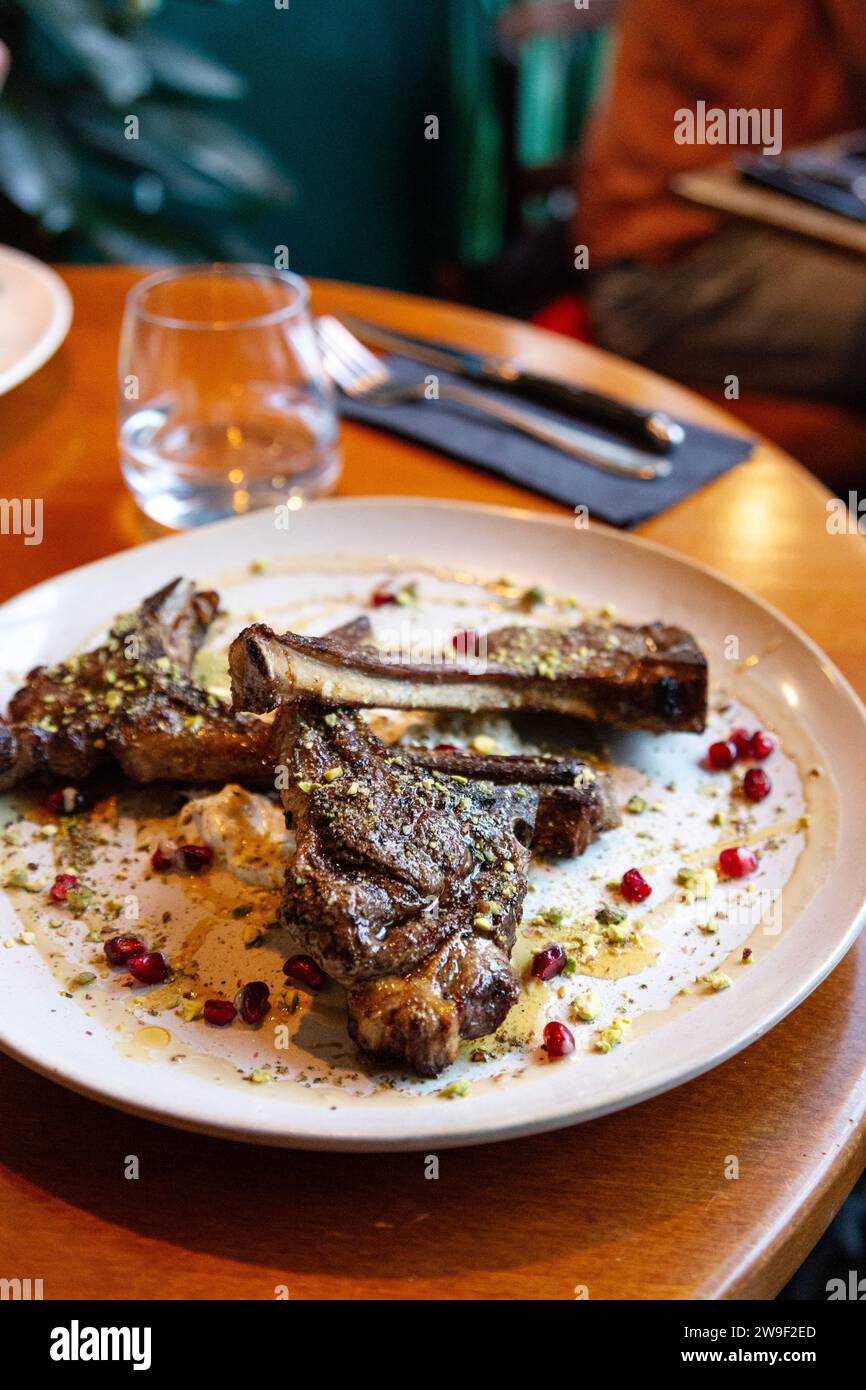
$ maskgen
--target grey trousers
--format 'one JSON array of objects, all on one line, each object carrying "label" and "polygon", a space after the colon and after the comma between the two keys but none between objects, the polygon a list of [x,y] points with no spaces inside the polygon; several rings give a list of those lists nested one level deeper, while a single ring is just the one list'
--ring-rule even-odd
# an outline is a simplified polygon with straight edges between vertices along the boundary
[{"label": "grey trousers", "polygon": [[866,411],[866,258],[745,223],[722,230],[675,263],[655,266],[630,261],[593,273],[589,289],[590,315],[595,340],[604,348],[687,383],[723,390],[735,376],[739,394],[786,394],[825,400]]}]

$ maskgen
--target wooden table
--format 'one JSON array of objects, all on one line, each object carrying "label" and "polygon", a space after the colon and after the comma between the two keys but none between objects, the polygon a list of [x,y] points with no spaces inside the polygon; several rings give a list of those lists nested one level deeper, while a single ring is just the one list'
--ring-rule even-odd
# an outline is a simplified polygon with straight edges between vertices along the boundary
[{"label": "wooden table", "polygon": [[[811,998],[762,1040],[717,1070],[652,1102],[584,1126],[521,1141],[441,1154],[440,1181],[425,1181],[423,1155],[338,1156],[260,1149],[180,1133],[102,1109],[0,1058],[0,1276],[42,1277],[46,1298],[273,1298],[275,1285],[287,1284],[292,1298],[569,1298],[584,1284],[592,1298],[771,1297],[803,1259],[856,1180],[866,1157],[866,938]],[[39,548],[1,537],[0,596],[153,535],[122,488],[115,446],[115,355],[123,297],[136,275],[124,269],[71,269],[65,274],[75,300],[75,322],[65,347],[38,375],[0,402],[0,496],[29,495],[45,499],[45,543]],[[866,547],[860,537],[827,535],[824,490],[791,460],[763,445],[752,460],[641,529],[644,534],[711,565],[775,603],[820,642],[862,693],[866,688]],[[320,310],[342,308],[491,351],[513,353],[527,364],[707,421],[719,414],[693,396],[608,355],[502,318],[377,291],[323,284],[314,293]],[[557,509],[540,498],[367,428],[346,425],[342,495],[402,493]],[[141,1179],[128,1183],[122,1169],[130,1153],[140,1158]],[[739,1157],[740,1180],[725,1180],[726,1155]]]}]

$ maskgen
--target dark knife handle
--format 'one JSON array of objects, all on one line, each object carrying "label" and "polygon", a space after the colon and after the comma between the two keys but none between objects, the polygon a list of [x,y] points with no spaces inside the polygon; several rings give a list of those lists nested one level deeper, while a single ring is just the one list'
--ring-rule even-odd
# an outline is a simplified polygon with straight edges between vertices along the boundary
[{"label": "dark knife handle", "polygon": [[645,411],[589,390],[531,373],[498,366],[485,369],[485,380],[501,389],[609,429],[657,454],[666,454],[682,442],[684,435],[683,427],[662,411]]}]

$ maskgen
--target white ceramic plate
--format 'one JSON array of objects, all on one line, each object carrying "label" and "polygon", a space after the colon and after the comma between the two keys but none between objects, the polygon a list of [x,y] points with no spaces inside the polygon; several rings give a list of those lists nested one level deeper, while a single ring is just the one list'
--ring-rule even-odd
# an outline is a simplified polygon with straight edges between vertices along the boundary
[{"label": "white ceramic plate", "polygon": [[[310,630],[324,630],[342,610],[355,611],[389,556],[397,574],[419,574],[422,594],[435,591],[444,622],[476,621],[477,578],[509,574],[591,607],[610,603],[631,619],[663,618],[694,630],[708,654],[718,686],[710,735],[622,736],[614,741],[618,786],[624,801],[635,790],[662,797],[571,865],[539,869],[524,921],[563,893],[584,906],[605,895],[607,880],[647,853],[655,902],[666,898],[670,910],[651,922],[663,967],[628,979],[534,985],[529,1044],[480,1063],[466,1054],[443,1079],[424,1082],[359,1074],[345,1037],[339,992],[332,986],[307,1015],[281,1078],[268,1085],[250,1084],[250,1071],[275,1061],[263,1031],[178,1024],[173,1014],[113,1021],[64,984],[39,947],[18,941],[28,895],[13,889],[0,897],[0,1009],[0,1043],[13,1057],[75,1090],[153,1119],[234,1138],[299,1147],[364,1149],[431,1148],[496,1140],[573,1123],[641,1101],[714,1067],[768,1030],[812,991],[851,946],[862,923],[866,885],[860,826],[866,788],[866,718],[857,697],[824,655],[778,613],[726,581],[643,540],[516,511],[394,499],[315,503],[292,514],[288,531],[262,512],[132,550],[44,583],[0,608],[0,697],[4,700],[30,665],[62,657],[90,641],[109,618],[179,573],[217,584],[236,616],[223,626],[222,643],[255,607],[272,614],[282,606]],[[676,862],[695,846],[710,846],[730,832],[710,828],[718,810],[745,805],[728,796],[730,774],[708,775],[699,760],[710,739],[745,718],[773,727],[781,746],[766,765],[775,783],[774,797],[748,810],[761,852],[759,871],[751,884],[719,885],[711,901],[681,904],[676,883]],[[579,1043],[573,1056],[551,1063],[536,1045],[544,1018],[565,1017],[573,990],[587,984],[600,990],[605,1011],[596,1025],[571,1024]],[[622,990],[633,995],[633,1026],[625,1041],[605,1055],[594,1048],[595,1028],[623,1009]],[[130,1031],[165,1024],[172,1040],[167,1050],[129,1046]],[[253,978],[278,967],[288,947],[280,941],[248,967]],[[734,982],[718,994],[700,981],[721,967]],[[442,1088],[457,1078],[469,1082],[463,1098],[444,1098]],[[796,819],[780,834],[765,838],[782,814]],[[264,576],[250,572],[263,557],[277,557]],[[181,888],[155,885],[173,905]],[[740,963],[745,940],[754,948],[753,964]],[[804,806],[813,814],[808,832],[798,828]],[[523,958],[540,940],[521,937]],[[716,934],[700,930],[716,916]],[[106,986],[119,993],[116,971]],[[658,791],[673,778],[676,791]]]},{"label": "white ceramic plate", "polygon": [[72,300],[66,285],[50,267],[19,251],[0,245],[0,395],[4,394],[34,374],[57,350],[66,336],[72,319]]}]

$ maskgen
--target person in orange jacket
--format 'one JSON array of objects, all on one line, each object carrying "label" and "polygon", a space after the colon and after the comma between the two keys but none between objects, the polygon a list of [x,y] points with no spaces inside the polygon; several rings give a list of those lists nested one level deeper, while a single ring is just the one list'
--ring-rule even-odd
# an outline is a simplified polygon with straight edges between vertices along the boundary
[{"label": "person in orange jacket", "polygon": [[619,18],[612,84],[590,127],[580,181],[579,240],[588,247],[590,324],[598,344],[681,380],[721,389],[733,373],[742,392],[797,393],[866,409],[866,258],[689,203],[670,191],[674,175],[761,151],[777,153],[866,126],[866,0],[624,0]]}]

